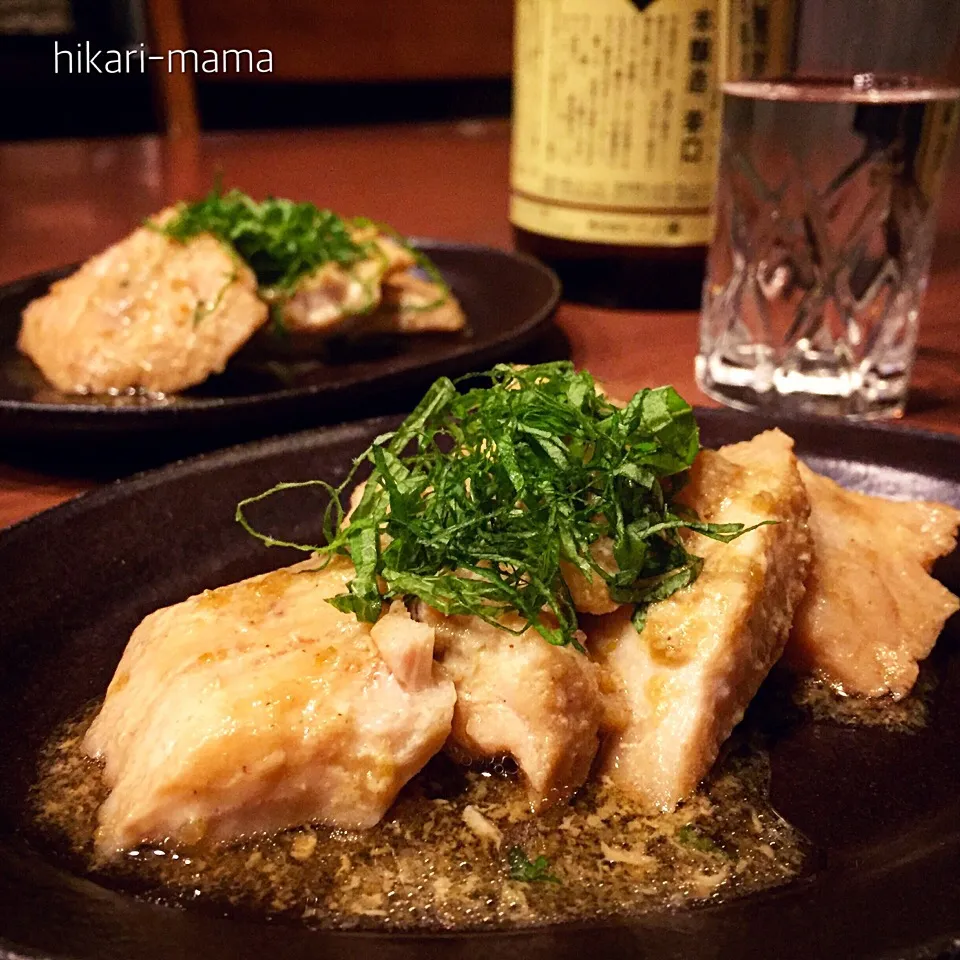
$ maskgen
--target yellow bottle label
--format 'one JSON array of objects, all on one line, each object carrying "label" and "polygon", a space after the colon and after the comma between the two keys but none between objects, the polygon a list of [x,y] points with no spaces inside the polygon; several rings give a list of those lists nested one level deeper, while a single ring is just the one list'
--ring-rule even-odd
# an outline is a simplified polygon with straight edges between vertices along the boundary
[{"label": "yellow bottle label", "polygon": [[946,167],[960,122],[960,104],[955,100],[932,102],[925,111],[921,133],[920,144],[915,162],[917,184],[927,202],[935,203],[941,192],[941,187]]},{"label": "yellow bottle label", "polygon": [[714,191],[719,124],[719,0],[516,0],[516,18],[510,220],[514,225],[537,233],[577,241],[623,245],[682,246],[706,244],[710,236],[710,206]]},{"label": "yellow bottle label", "polygon": [[798,17],[798,0],[753,0],[736,2],[725,0],[720,7],[720,33],[718,41],[720,46],[721,80],[773,79],[790,73],[792,60],[795,49],[794,35]]}]

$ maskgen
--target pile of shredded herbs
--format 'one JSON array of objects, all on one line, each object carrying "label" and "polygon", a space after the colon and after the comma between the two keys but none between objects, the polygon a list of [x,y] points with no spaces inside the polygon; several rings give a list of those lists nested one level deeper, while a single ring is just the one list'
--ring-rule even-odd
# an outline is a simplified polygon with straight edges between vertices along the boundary
[{"label": "pile of shredded herbs", "polygon": [[[679,534],[685,528],[727,543],[747,530],[742,524],[707,524],[674,500],[699,449],[698,429],[691,408],[670,386],[642,390],[622,409],[598,392],[592,376],[565,361],[520,368],[504,365],[460,380],[489,382],[459,394],[456,382],[441,377],[397,431],[380,436],[355,461],[350,475],[336,488],[320,480],[280,484],[237,505],[237,520],[262,542],[325,555],[349,555],[357,571],[347,590],[328,602],[368,623],[378,620],[386,600],[418,598],[447,615],[474,615],[500,627],[505,614],[519,614],[522,624],[513,633],[533,626],[549,643],[579,647],[577,612],[560,568],[563,560],[590,579],[602,578],[614,602],[635,605],[634,623],[641,631],[647,606],[696,581],[703,560],[686,550]],[[254,529],[246,518],[246,506],[287,489],[313,485],[325,488],[331,497],[323,516],[324,544],[293,543]],[[373,467],[357,507],[345,524],[344,499],[363,463]],[[617,570],[608,572],[594,558],[590,545],[610,537]]]},{"label": "pile of shredded herbs", "polygon": [[[426,255],[415,249],[393,227],[362,217],[344,218],[330,210],[317,208],[313,203],[270,197],[259,203],[236,188],[224,193],[218,182],[206,197],[196,201],[178,204],[175,215],[157,228],[164,234],[180,243],[202,234],[212,234],[252,270],[257,280],[260,297],[272,305],[275,324],[282,324],[282,305],[295,291],[299,281],[327,263],[336,263],[348,271],[361,261],[371,259],[387,260],[384,253],[374,239],[358,239],[357,234],[372,228],[407,249],[430,280],[439,285],[443,295],[430,309],[449,297],[449,289],[436,267]],[[370,308],[377,302],[371,297]]]}]

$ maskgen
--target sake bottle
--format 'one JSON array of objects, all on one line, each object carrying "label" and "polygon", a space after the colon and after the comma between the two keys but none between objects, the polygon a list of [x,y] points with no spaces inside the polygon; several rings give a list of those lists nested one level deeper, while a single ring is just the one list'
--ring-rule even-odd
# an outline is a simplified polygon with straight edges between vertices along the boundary
[{"label": "sake bottle", "polygon": [[547,261],[560,274],[568,298],[609,306],[698,307],[710,225],[720,118],[721,0],[516,0],[516,14],[510,216],[518,248]]}]

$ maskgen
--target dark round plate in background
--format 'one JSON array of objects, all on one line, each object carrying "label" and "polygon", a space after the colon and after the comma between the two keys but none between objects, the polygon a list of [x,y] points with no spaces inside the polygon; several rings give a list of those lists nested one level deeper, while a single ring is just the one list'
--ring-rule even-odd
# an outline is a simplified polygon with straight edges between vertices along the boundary
[{"label": "dark round plate in background", "polygon": [[160,401],[137,397],[76,397],[56,391],[16,348],[22,310],[32,300],[45,294],[51,282],[73,272],[75,266],[49,271],[0,287],[0,437],[40,440],[76,439],[81,433],[90,440],[139,437],[161,442],[167,435],[190,433],[222,443],[287,432],[326,423],[335,423],[402,406],[383,406],[391,397],[419,394],[440,374],[454,376],[515,358],[519,349],[537,336],[555,311],[561,289],[554,273],[531,257],[476,245],[417,239],[413,243],[433,260],[466,311],[470,332],[451,334],[385,335],[333,347],[324,362],[279,365],[247,362],[235,356],[223,373],[186,392]]},{"label": "dark round plate in background", "polygon": [[[197,592],[280,566],[293,558],[286,551],[265,549],[242,532],[233,519],[235,502],[280,481],[322,477],[336,484],[372,437],[396,425],[397,419],[381,418],[220,452],[114,484],[0,533],[0,937],[0,957],[70,958],[74,960],[226,960],[383,958],[387,960],[565,960],[637,957],[653,960],[846,960],[954,956],[960,938],[960,622],[949,623],[937,647],[938,679],[928,727],[912,734],[818,722],[793,727],[772,746],[772,800],[781,813],[808,836],[814,849],[810,869],[802,878],[781,887],[715,905],[649,913],[636,919],[580,926],[446,935],[313,932],[291,923],[242,920],[144,902],[73,875],[32,847],[24,831],[25,801],[40,746],[56,726],[104,691],[133,628],[146,613]],[[806,420],[782,424],[796,439],[799,453],[815,468],[866,492],[960,504],[960,440],[907,430]],[[747,438],[768,424],[731,411],[700,411],[703,440],[709,446]],[[277,497],[260,505],[257,522],[284,529],[300,539],[316,534],[316,513]],[[941,563],[938,574],[954,591],[960,589],[960,555]]]}]

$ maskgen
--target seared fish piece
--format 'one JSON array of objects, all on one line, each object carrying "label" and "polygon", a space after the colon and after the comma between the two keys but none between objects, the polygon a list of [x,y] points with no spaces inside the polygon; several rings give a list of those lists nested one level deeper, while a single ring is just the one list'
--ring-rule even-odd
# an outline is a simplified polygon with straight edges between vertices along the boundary
[{"label": "seared fish piece", "polygon": [[[598,615],[613,612],[621,605],[611,599],[606,582],[595,572],[589,580],[577,567],[565,561],[561,561],[560,565],[563,578],[570,592],[575,609],[579,612]],[[590,545],[590,551],[595,561],[608,573],[614,573],[618,568],[613,552],[613,540],[609,537],[602,537]]]},{"label": "seared fish piece", "polygon": [[918,676],[918,662],[930,653],[947,618],[960,607],[960,600],[928,574],[935,560],[955,549],[960,510],[939,503],[891,501],[847,490],[801,464],[800,472],[809,494],[814,551],[807,593],[799,608],[784,659],[797,671],[815,674],[850,694],[872,697],[889,693],[898,698],[908,693]]},{"label": "seared fish piece", "polygon": [[284,326],[296,344],[307,347],[328,336],[340,334],[450,332],[465,328],[466,319],[457,300],[439,284],[411,273],[416,264],[414,254],[390,236],[379,232],[374,226],[352,230],[352,238],[359,243],[371,244],[371,255],[348,267],[332,262],[324,265],[302,279],[293,295],[283,305]]},{"label": "seared fish piece", "polygon": [[718,523],[775,521],[725,544],[688,532],[683,534],[688,549],[705,560],[697,582],[650,607],[643,632],[637,635],[627,607],[585,625],[591,652],[607,673],[629,715],[625,727],[605,740],[600,771],[656,808],[669,810],[696,788],[784,647],[802,593],[810,559],[809,506],[789,437],[775,430],[721,450],[700,452],[681,498],[705,520]]},{"label": "seared fish piece", "polygon": [[[427,607],[419,616],[436,630],[437,652],[444,669],[457,688],[457,701],[448,751],[455,757],[488,758],[509,754],[515,759],[527,783],[530,801],[537,809],[568,798],[585,781],[598,746],[598,733],[603,713],[597,669],[585,655],[570,647],[553,646],[532,628],[516,635],[471,616],[444,616]],[[521,623],[508,617],[504,623]]]},{"label": "seared fish piece", "polygon": [[412,333],[435,332],[455,332],[466,328],[466,318],[460,305],[453,295],[438,284],[408,272],[392,274],[384,280],[380,309],[369,318],[369,329],[381,332]]},{"label": "seared fish piece", "polygon": [[61,391],[80,394],[118,392],[141,388],[153,392],[176,392],[195,385],[223,370],[229,357],[266,321],[267,308],[257,295],[254,274],[211,235],[201,235],[181,244],[148,227],[144,227],[85,263],[74,274],[53,284],[49,292],[26,307],[17,346],[38,366],[45,378]]},{"label": "seared fish piece", "polygon": [[316,821],[346,828],[368,828],[381,818],[404,783],[440,749],[450,732],[455,698],[454,686],[433,666],[433,628],[411,620],[402,604],[397,604],[373,627],[338,611],[324,600],[342,591],[354,572],[349,561],[338,558],[320,571],[316,559],[204,593],[149,615],[132,635],[99,714],[85,737],[84,750],[105,761],[104,774],[111,791],[99,812],[98,850],[108,855],[146,841],[190,844],[204,838],[220,841]]},{"label": "seared fish piece", "polygon": [[358,243],[371,245],[371,255],[347,267],[335,262],[328,262],[300,280],[293,295],[282,304],[285,331],[294,336],[310,335],[315,338],[348,332],[361,323],[380,305],[383,296],[382,285],[385,279],[414,266],[416,261],[410,251],[389,237],[378,233],[376,229],[365,227],[351,231],[351,238]]}]

